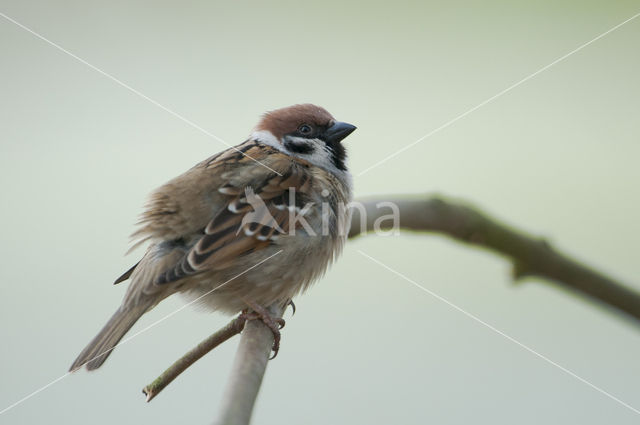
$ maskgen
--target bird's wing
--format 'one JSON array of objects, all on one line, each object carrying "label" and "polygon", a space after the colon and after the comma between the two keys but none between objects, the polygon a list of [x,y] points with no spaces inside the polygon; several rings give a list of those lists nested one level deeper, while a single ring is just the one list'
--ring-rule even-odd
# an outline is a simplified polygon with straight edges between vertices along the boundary
[{"label": "bird's wing", "polygon": [[137,236],[162,241],[156,244],[157,249],[165,250],[158,259],[158,252],[148,252],[144,257],[155,256],[157,261],[141,261],[139,266],[148,270],[134,270],[132,277],[137,281],[136,274],[141,276],[145,282],[134,282],[145,293],[154,292],[170,283],[205,270],[219,270],[229,267],[237,257],[267,247],[282,233],[288,233],[292,226],[301,226],[299,221],[290,222],[290,209],[300,211],[309,197],[312,181],[309,165],[268,147],[252,143],[244,151],[249,158],[236,151],[227,151],[200,164],[157,190],[152,196],[151,202],[142,217],[142,228],[137,232]]},{"label": "bird's wing", "polygon": [[[224,207],[212,218],[204,229],[201,237],[176,265],[161,275],[156,282],[159,286],[205,270],[222,270],[233,264],[237,257],[265,248],[284,233],[289,233],[293,227],[300,227],[300,221],[290,221],[290,212],[300,213],[312,184],[310,175],[306,166],[292,160],[284,154],[278,154],[280,163],[270,161],[283,175],[277,175],[266,170],[263,174],[264,178],[243,183],[237,182],[229,182],[217,189],[225,196]],[[257,164],[250,167],[262,167]]]}]

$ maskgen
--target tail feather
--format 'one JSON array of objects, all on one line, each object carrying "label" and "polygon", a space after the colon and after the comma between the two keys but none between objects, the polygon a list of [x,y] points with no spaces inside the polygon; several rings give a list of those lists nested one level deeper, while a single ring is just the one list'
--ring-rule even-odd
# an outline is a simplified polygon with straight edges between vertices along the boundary
[{"label": "tail feather", "polygon": [[122,307],[117,310],[102,329],[85,348],[74,361],[69,370],[74,371],[86,365],[87,370],[95,370],[101,366],[122,338],[142,315],[151,307],[147,305],[138,305],[131,307]]}]

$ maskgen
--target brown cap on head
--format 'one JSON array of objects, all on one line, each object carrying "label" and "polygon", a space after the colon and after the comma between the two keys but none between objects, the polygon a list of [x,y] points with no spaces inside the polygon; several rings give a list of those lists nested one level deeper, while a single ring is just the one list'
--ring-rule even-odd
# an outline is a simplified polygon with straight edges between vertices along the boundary
[{"label": "brown cap on head", "polygon": [[335,120],[331,114],[324,108],[311,104],[299,104],[275,110],[265,113],[256,127],[257,131],[270,131],[276,138],[281,139],[284,135],[292,133],[296,131],[301,124],[309,124],[317,126],[328,126]]}]

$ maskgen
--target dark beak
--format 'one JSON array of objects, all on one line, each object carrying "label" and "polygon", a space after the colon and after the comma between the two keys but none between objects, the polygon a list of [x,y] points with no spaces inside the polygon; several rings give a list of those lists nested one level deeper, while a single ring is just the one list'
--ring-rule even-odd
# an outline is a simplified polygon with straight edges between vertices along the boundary
[{"label": "dark beak", "polygon": [[332,143],[339,143],[356,129],[356,126],[343,122],[336,122],[325,131],[324,137],[325,141]]}]

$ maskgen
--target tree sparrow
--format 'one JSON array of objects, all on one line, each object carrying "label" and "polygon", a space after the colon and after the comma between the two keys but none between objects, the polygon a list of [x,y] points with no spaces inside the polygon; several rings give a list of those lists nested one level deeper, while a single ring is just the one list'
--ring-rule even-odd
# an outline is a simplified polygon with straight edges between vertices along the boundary
[{"label": "tree sparrow", "polygon": [[179,292],[193,299],[206,295],[198,301],[213,309],[231,314],[252,308],[268,325],[269,318],[264,316],[265,308],[277,302],[286,303],[320,277],[341,251],[348,231],[349,215],[347,204],[352,200],[352,178],[346,166],[346,150],[340,142],[357,128],[353,125],[337,121],[323,108],[308,103],[266,112],[246,142],[210,157],[153,192],[139,223],[139,228],[132,236],[138,244],[149,241],[150,245],[139,262],[114,282],[131,281],[121,305],[102,329],[71,365],[70,371],[86,365],[88,371],[100,367],[120,340],[139,318],[165,298]]}]

